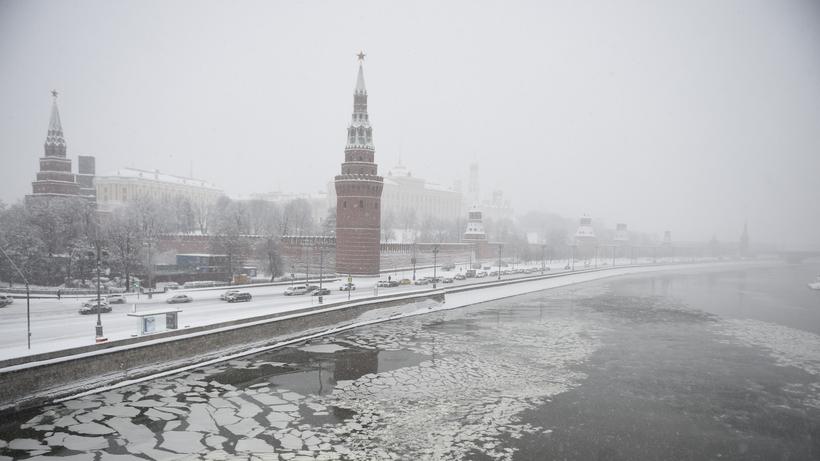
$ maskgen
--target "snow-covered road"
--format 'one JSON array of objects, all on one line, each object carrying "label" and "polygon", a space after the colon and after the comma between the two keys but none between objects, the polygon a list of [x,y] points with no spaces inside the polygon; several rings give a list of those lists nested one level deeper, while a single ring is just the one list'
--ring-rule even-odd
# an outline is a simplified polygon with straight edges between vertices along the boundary
[{"label": "snow-covered road", "polygon": [[[244,289],[253,295],[252,302],[228,303],[218,298],[226,289],[214,290],[178,291],[174,293],[187,293],[195,299],[192,303],[167,305],[164,300],[170,295],[156,296],[152,299],[129,297],[126,304],[113,305],[111,313],[101,315],[105,335],[109,340],[126,339],[138,333],[138,319],[126,315],[136,306],[138,312],[173,306],[182,309],[179,319],[180,328],[193,327],[296,310],[319,305],[315,296],[283,296],[284,286],[262,286]],[[61,299],[39,299],[31,301],[31,350],[26,349],[26,304],[24,299],[18,299],[11,305],[0,310],[0,360],[94,344],[95,336],[96,315],[80,315],[78,312],[82,299],[65,298]],[[569,273],[565,276],[518,284],[447,294],[447,307],[451,308],[509,296],[612,276],[652,271],[684,268],[699,269],[724,266],[737,263],[713,263],[633,267],[623,267],[602,271],[583,273]],[[349,294],[352,300],[380,295],[429,290],[431,285],[373,289],[377,279],[369,278],[353,279],[358,289]],[[325,304],[347,300],[348,293],[339,291],[340,281],[326,284],[332,291],[324,300]],[[438,288],[451,288],[470,284],[495,282],[496,277],[478,279],[469,279],[451,284],[439,284]],[[563,273],[563,263],[554,263],[549,273]],[[432,275],[432,270],[419,270],[417,277]],[[501,277],[505,280],[529,275],[517,274]],[[456,272],[439,272],[441,276],[453,276]]]}]

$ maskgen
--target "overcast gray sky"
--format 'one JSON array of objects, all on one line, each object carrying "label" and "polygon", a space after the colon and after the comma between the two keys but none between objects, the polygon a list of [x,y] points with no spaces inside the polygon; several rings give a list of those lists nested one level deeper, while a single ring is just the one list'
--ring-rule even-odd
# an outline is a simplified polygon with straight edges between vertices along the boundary
[{"label": "overcast gray sky", "polygon": [[266,1],[262,2],[0,1],[0,199],[10,203],[30,192],[45,138],[53,88],[60,91],[59,104],[70,157],[96,154],[99,174],[129,166],[200,177],[222,186],[230,195],[277,190],[304,192],[321,190],[339,170],[352,103],[357,51],[363,49],[378,163],[383,174],[400,156],[415,175],[446,184],[465,178],[470,161],[480,162],[483,192],[503,188],[519,214],[536,208],[576,217],[586,212],[612,226],[621,220],[633,228],[659,233],[670,228],[675,239],[737,239],[745,219],[753,241],[816,243],[820,240],[820,2],[777,0],[655,2],[439,1]]}]

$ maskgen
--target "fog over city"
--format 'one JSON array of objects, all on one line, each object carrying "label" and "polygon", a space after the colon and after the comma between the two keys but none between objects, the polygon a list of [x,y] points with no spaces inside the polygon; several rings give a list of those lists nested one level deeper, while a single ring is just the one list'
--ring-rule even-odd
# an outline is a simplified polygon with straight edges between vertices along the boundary
[{"label": "fog over city", "polygon": [[820,181],[820,4],[813,1],[701,1],[660,4],[641,2],[231,2],[0,1],[0,199],[10,205],[30,192],[49,119],[52,89],[56,89],[69,156],[96,155],[98,175],[129,166],[206,179],[235,197],[257,192],[324,192],[342,163],[359,49],[367,53],[364,63],[379,173],[384,174],[400,160],[415,175],[450,187],[457,179],[466,185],[469,163],[479,162],[482,196],[501,189],[517,214],[540,209],[575,219],[585,213],[613,228],[617,221],[657,236],[670,229],[675,240],[737,240],[746,221],[753,241],[804,247],[818,244]]}]

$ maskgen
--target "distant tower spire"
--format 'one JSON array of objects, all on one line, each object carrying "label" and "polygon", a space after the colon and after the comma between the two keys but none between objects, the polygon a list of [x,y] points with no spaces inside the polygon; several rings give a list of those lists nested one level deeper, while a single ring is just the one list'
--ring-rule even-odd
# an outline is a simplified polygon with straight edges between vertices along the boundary
[{"label": "distant tower spire", "polygon": [[50,157],[57,157],[66,158],[66,146],[57,103],[58,91],[52,90],[53,101],[47,135],[46,141],[44,145],[45,156]]}]

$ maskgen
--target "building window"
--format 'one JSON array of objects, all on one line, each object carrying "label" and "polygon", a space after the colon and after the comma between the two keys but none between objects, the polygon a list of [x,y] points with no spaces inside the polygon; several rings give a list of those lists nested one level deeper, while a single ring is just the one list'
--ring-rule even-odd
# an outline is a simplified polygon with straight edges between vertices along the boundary
[{"label": "building window", "polygon": [[343,208],[346,208],[346,201],[343,201]]},{"label": "building window", "polygon": [[360,200],[359,207],[362,208],[364,207],[363,200]]}]

